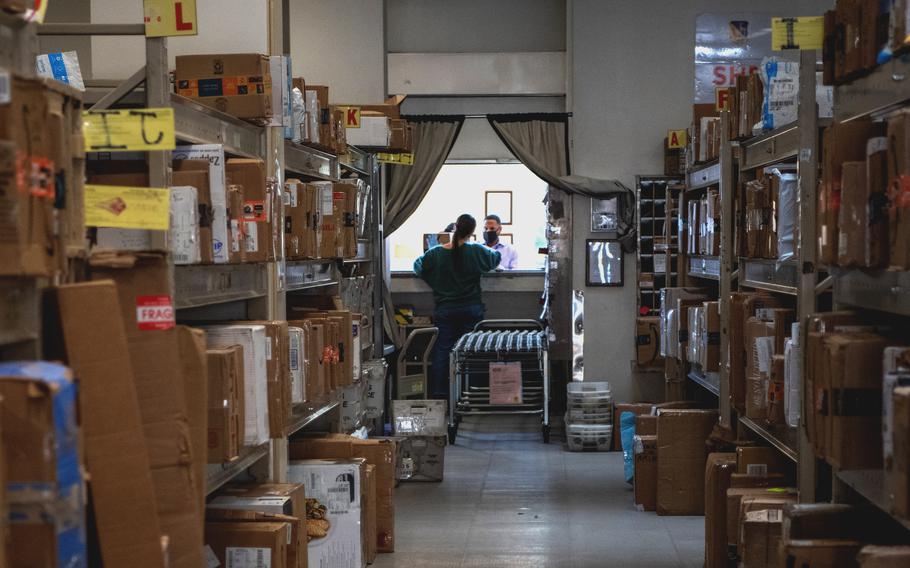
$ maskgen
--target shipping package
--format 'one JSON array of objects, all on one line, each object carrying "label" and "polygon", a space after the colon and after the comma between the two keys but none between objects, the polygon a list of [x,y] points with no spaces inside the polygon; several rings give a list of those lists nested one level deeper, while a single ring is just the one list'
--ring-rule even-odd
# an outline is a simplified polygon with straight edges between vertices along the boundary
[{"label": "shipping package", "polygon": [[[177,187],[194,187],[197,207],[196,218],[198,229],[198,245],[199,257],[197,263],[210,264],[214,262],[215,248],[213,238],[215,211],[212,204],[211,184],[209,172],[212,166],[205,160],[173,160],[172,191]],[[222,221],[226,223],[226,206],[221,215]],[[174,199],[172,194],[172,209]],[[222,233],[226,232],[226,225]],[[175,214],[172,210],[172,219]]]},{"label": "shipping package", "polygon": [[720,344],[720,323],[719,302],[705,302],[701,314],[701,325],[699,326],[701,347],[700,356],[701,367],[704,372],[719,372]]},{"label": "shipping package", "polygon": [[360,355],[354,347],[354,326],[353,315],[350,311],[342,310],[332,310],[327,312],[330,317],[340,318],[339,325],[340,338],[339,347],[339,358],[340,386],[345,387],[350,385],[354,382],[355,376],[354,369],[360,367]]},{"label": "shipping package", "polygon": [[443,481],[445,450],[447,439],[445,435],[442,436],[405,436],[398,443],[406,474],[400,479],[411,481],[426,481],[439,482]]},{"label": "shipping package", "polygon": [[310,235],[308,227],[307,191],[306,184],[295,179],[290,179],[285,182],[284,201],[284,218],[285,252],[287,260],[296,260],[306,258],[308,247],[307,239]]},{"label": "shipping package", "polygon": [[169,244],[168,251],[175,265],[197,264],[201,262],[197,191],[195,187],[184,186],[182,187],[170,187],[170,219],[168,235]]},{"label": "shipping package", "polygon": [[207,350],[208,371],[207,440],[207,463],[226,463],[237,457],[244,442],[244,351],[242,345],[233,345],[222,348],[211,348]]},{"label": "shipping package", "polygon": [[752,317],[746,323],[745,339],[746,349],[745,408],[748,419],[763,420],[766,415],[766,405],[767,381],[770,374],[771,359],[774,352],[774,323]]},{"label": "shipping package", "polygon": [[[161,526],[159,522],[148,449],[144,435],[138,395],[115,283],[109,281],[63,285],[47,295],[44,313],[48,315],[59,314],[59,321],[45,323],[45,356],[66,361],[80,379],[79,400],[85,458],[92,495],[91,503],[99,541],[101,560],[107,565],[134,565],[138,567],[164,568],[165,560],[161,552]],[[118,440],[129,440],[125,445]]]},{"label": "shipping package", "polygon": [[367,564],[373,564],[377,555],[377,527],[376,470],[375,466],[367,464],[366,467],[366,472],[363,485],[363,503],[364,514],[363,547],[365,560]]},{"label": "shipping package", "polygon": [[92,280],[113,279],[117,285],[121,315],[124,324],[149,453],[162,532],[169,537],[170,562],[172,567],[197,566],[202,562],[200,512],[196,503],[192,448],[188,417],[183,393],[177,334],[168,263],[165,255],[152,253],[119,253],[111,251],[95,253],[90,258]]},{"label": "shipping package", "polygon": [[335,217],[333,184],[329,182],[315,182],[311,185],[315,188],[316,208],[319,224],[317,258],[337,258],[336,218]]},{"label": "shipping package", "polygon": [[280,568],[290,568],[287,563],[287,548],[291,538],[292,529],[289,523],[252,522],[238,521],[214,521],[205,523],[205,544],[208,566]]},{"label": "shipping package", "polygon": [[196,493],[196,501],[199,511],[199,519],[200,531],[203,527],[206,490],[206,465],[208,461],[207,437],[208,389],[208,360],[204,330],[179,325],[177,328],[180,353],[182,386],[188,415],[192,448],[193,471]]},{"label": "shipping package", "polygon": [[741,537],[741,516],[743,512],[742,504],[745,499],[766,499],[770,502],[779,503],[774,508],[780,509],[790,502],[795,502],[796,489],[777,487],[737,488],[731,488],[727,492],[726,502],[727,542],[730,546],[739,546]]},{"label": "shipping package", "polygon": [[889,508],[893,513],[905,518],[910,518],[910,387],[899,387],[893,390],[892,401],[894,432],[893,437],[893,462],[885,469],[885,490]]},{"label": "shipping package", "polygon": [[753,446],[738,447],[736,451],[737,463],[737,473],[760,477],[767,477],[771,474],[784,474],[793,464],[776,448]]},{"label": "shipping package", "polygon": [[637,364],[641,367],[663,367],[663,359],[660,355],[660,318],[656,316],[651,317],[638,317],[636,320],[636,356]]},{"label": "shipping package", "polygon": [[657,513],[663,515],[704,515],[705,463],[708,454],[705,442],[717,420],[717,412],[706,410],[663,410],[658,412],[658,466]]},{"label": "shipping package", "polygon": [[[199,215],[211,224],[213,263],[229,263],[230,243],[229,239],[230,225],[225,166],[224,146],[217,144],[207,144],[205,145],[196,145],[178,146],[172,153],[174,172],[174,185],[193,185],[193,183],[178,183],[177,172],[186,170],[205,171],[198,162],[205,160],[209,163],[208,174],[209,189],[207,194],[211,211],[205,216]],[[200,196],[205,195],[200,190]],[[205,261],[205,253],[202,260]]]},{"label": "shipping package", "polygon": [[634,451],[633,501],[636,508],[641,511],[656,511],[657,505],[657,435],[648,435],[636,434],[633,441]]},{"label": "shipping package", "polygon": [[[305,517],[298,518],[293,516],[277,513],[265,512],[243,508],[214,508],[210,506],[206,512],[206,522],[284,523],[288,525],[288,539],[286,545],[286,555],[285,562],[287,567],[307,567],[307,530]],[[257,562],[264,559],[256,558]]]},{"label": "shipping package", "polygon": [[348,143],[355,146],[360,147],[388,148],[390,144],[391,130],[391,125],[390,120],[387,116],[369,111],[361,111],[361,123],[359,128],[347,128],[346,135]]},{"label": "shipping package", "polygon": [[742,564],[744,568],[760,567],[775,568],[782,568],[783,564],[779,550],[781,536],[782,512],[778,509],[749,511],[743,520],[742,535]]},{"label": "shipping package", "polygon": [[390,150],[408,153],[412,151],[412,127],[405,119],[392,119],[390,122],[390,135],[389,146]]},{"label": "shipping package", "polygon": [[257,54],[217,54],[213,55],[185,55],[176,57],[175,86],[177,94],[194,100],[205,105],[240,118],[267,122],[278,109],[272,108],[272,80],[268,56]]},{"label": "shipping package", "polygon": [[744,496],[741,501],[738,522],[739,527],[738,548],[740,555],[744,555],[745,534],[746,520],[749,514],[761,511],[777,511],[777,515],[778,522],[781,522],[783,508],[789,504],[797,502],[797,496],[795,491],[768,496]]},{"label": "shipping package", "polygon": [[266,362],[269,427],[271,438],[278,438],[285,437],[290,418],[292,402],[289,350],[288,321],[250,321],[235,323],[250,325],[262,325],[265,329],[268,343],[266,349]]},{"label": "shipping package", "polygon": [[[338,258],[343,258],[346,256],[345,235],[348,226],[352,231],[354,227],[353,208],[353,204],[357,197],[350,197],[351,195],[356,196],[356,187],[349,184],[333,184],[333,222],[335,246],[333,257]],[[352,256],[356,256],[356,242],[354,242],[355,250]],[[350,200],[351,206],[348,205]]]},{"label": "shipping package", "polygon": [[228,262],[233,264],[238,263],[242,263],[246,261],[247,238],[247,227],[244,217],[244,204],[245,200],[243,187],[238,185],[230,185],[227,190],[229,231],[228,236]]},{"label": "shipping package", "polygon": [[728,564],[727,543],[726,494],[731,482],[731,477],[736,468],[736,455],[731,453],[713,453],[708,456],[705,471],[705,568],[725,568]]},{"label": "shipping package", "polygon": [[306,378],[305,389],[306,400],[313,400],[327,393],[323,354],[324,348],[324,332],[320,323],[305,321],[288,322],[292,325],[299,327],[303,330],[304,374]]},{"label": "shipping package", "polygon": [[783,552],[782,562],[784,566],[823,566],[827,568],[852,568],[856,566],[856,557],[862,547],[862,543],[855,540],[831,540],[816,539],[812,540],[795,540],[786,542],[781,545]]},{"label": "shipping package", "polygon": [[861,568],[892,568],[898,566],[903,567],[910,566],[910,546],[894,546],[868,545],[863,547],[858,556],[857,559]]},{"label": "shipping package", "polygon": [[888,184],[889,217],[888,226],[890,247],[889,254],[889,266],[901,270],[910,270],[910,114],[905,110],[889,118],[887,122],[888,152],[888,162],[887,169],[889,173]]},{"label": "shipping package", "polygon": [[288,477],[291,482],[304,484],[308,495],[307,508],[307,529],[311,538],[308,545],[308,565],[315,567],[327,566],[348,566],[355,568],[363,566],[362,519],[362,471],[364,467],[359,460],[342,460],[315,459],[311,460],[292,460],[289,465]]},{"label": "shipping package", "polygon": [[301,518],[305,518],[306,506],[306,486],[301,483],[257,483],[253,484],[239,483],[232,483],[220,489],[217,495],[210,503],[218,503],[226,505],[242,505],[246,508],[263,512],[278,513]]},{"label": "shipping package", "polygon": [[651,415],[640,415],[636,417],[635,424],[635,431],[636,435],[652,436],[656,436],[657,432],[657,416]]},{"label": "shipping package", "polygon": [[226,174],[231,184],[242,185],[244,194],[244,216],[246,243],[245,260],[249,262],[262,262],[276,259],[273,234],[274,214],[272,210],[273,200],[268,189],[265,174],[265,163],[261,160],[232,158],[227,161]]},{"label": "shipping package", "polygon": [[665,288],[661,290],[661,301],[660,308],[661,326],[660,355],[664,357],[680,357],[676,350],[678,346],[678,341],[670,341],[670,327],[669,316],[670,312],[677,309],[677,302],[681,299],[708,299],[705,295],[705,290],[700,288]]},{"label": "shipping package", "polygon": [[868,224],[865,230],[865,259],[864,266],[871,267],[887,267],[889,262],[888,189],[888,137],[874,137],[867,142],[866,172],[866,186],[868,193],[867,212],[866,216]]},{"label": "shipping package", "polygon": [[243,445],[254,446],[264,443],[269,439],[267,351],[269,344],[265,326],[264,325],[222,325],[205,327],[208,349],[223,348],[239,345],[243,351]]},{"label": "shipping package", "polygon": [[[9,521],[8,534],[5,539],[6,557],[12,567],[88,566],[86,547],[83,477],[80,465],[80,436],[77,421],[77,387],[71,372],[67,367],[52,362],[0,362],[0,395],[2,399],[0,422],[4,449],[17,457],[5,462]],[[23,451],[24,448],[42,448],[43,451]],[[150,561],[147,566],[162,566]]]},{"label": "shipping package", "polygon": [[868,208],[870,195],[867,180],[866,161],[860,162],[845,162],[842,167],[842,178],[841,201],[838,220],[838,265],[843,266],[865,266],[866,233],[869,223]]}]

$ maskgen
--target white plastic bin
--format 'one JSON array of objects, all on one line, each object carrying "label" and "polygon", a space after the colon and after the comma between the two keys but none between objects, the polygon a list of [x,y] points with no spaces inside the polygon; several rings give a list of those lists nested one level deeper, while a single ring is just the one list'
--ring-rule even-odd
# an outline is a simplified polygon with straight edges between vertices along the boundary
[{"label": "white plastic bin", "polygon": [[609,451],[612,438],[612,425],[567,424],[566,429],[566,437],[569,451]]}]

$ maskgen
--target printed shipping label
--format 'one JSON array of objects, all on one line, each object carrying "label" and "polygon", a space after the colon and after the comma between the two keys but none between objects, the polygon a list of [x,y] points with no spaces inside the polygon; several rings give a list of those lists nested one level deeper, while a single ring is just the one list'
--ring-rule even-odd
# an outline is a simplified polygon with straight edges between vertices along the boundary
[{"label": "printed shipping label", "polygon": [[760,373],[766,374],[770,373],[771,362],[774,351],[774,337],[760,337],[755,339],[755,344],[757,352],[757,360]]},{"label": "printed shipping label", "polygon": [[157,296],[139,296],[136,301],[137,319],[138,330],[166,330],[175,327],[175,314],[171,297],[166,295],[159,295]]},{"label": "printed shipping label", "polygon": [[256,222],[245,222],[246,232],[246,252],[256,252],[259,250],[258,241],[258,230]]},{"label": "printed shipping label", "polygon": [[225,551],[226,565],[227,568],[271,568],[271,549],[267,548],[226,547]]},{"label": "printed shipping label", "polygon": [[767,477],[767,468],[768,470],[767,464],[747,464],[747,474],[751,476]]},{"label": "printed shipping label", "polygon": [[218,568],[221,564],[216,555],[210,546],[206,545],[205,548],[206,564],[206,568]]},{"label": "printed shipping label", "polygon": [[327,488],[328,494],[328,504],[327,502],[328,511],[332,514],[345,514],[349,512],[351,499],[350,495],[351,491],[350,483],[346,481],[341,481]]}]

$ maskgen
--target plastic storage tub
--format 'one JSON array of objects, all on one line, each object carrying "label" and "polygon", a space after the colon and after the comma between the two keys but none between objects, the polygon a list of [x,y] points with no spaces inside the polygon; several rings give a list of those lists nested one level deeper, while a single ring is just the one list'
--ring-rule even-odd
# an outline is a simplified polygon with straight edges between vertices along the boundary
[{"label": "plastic storage tub", "polygon": [[584,424],[567,424],[566,429],[566,438],[569,451],[609,451],[612,438],[612,425]]}]

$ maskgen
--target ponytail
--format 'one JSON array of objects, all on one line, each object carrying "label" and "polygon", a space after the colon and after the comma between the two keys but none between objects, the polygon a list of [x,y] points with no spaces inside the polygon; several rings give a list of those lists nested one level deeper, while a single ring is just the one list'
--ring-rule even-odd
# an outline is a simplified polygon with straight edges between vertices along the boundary
[{"label": "ponytail", "polygon": [[452,249],[453,255],[453,260],[456,268],[460,270],[461,257],[462,255],[460,250],[461,246],[461,241],[465,240],[473,234],[476,228],[476,220],[469,214],[461,214],[458,218],[455,224],[455,230],[453,238],[453,245]]}]

